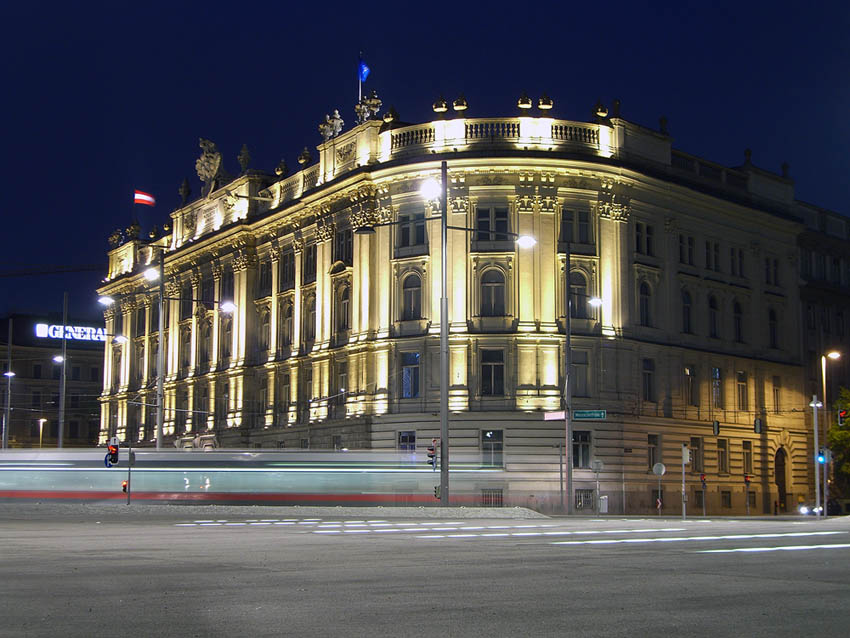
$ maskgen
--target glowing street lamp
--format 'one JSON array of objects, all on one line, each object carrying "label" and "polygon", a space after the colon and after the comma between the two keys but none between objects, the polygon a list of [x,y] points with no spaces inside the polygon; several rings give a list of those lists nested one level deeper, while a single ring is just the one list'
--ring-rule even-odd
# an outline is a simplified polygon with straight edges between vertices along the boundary
[{"label": "glowing street lamp", "polygon": [[40,418],[38,419],[39,429],[39,448],[43,447],[42,446],[43,430],[44,423],[48,420],[44,418]]},{"label": "glowing street lamp", "polygon": [[[10,422],[11,400],[11,379],[15,376],[15,372],[8,368],[7,371],[3,373],[7,380],[6,400],[5,407],[2,431],[2,448],[4,449],[8,447],[8,431]],[[11,367],[11,347],[9,347],[9,355],[8,366]],[[8,343],[11,343],[11,337]]]},{"label": "glowing street lamp", "polygon": [[[822,392],[824,408],[824,447],[827,447],[827,436],[829,420],[828,417],[827,383],[826,379],[827,371],[826,366],[827,358],[834,361],[841,357],[841,353],[834,350],[821,355],[822,385]],[[828,460],[829,456],[827,454],[827,459],[823,464],[823,480],[824,492],[822,514],[824,517],[828,516],[828,501],[829,497],[828,480]]]}]

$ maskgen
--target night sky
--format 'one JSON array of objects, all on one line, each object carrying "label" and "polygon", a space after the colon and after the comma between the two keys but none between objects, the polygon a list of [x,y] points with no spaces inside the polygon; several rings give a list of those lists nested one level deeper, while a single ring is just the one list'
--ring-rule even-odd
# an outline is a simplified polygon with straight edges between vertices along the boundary
[{"label": "night sky", "polygon": [[2,12],[3,118],[3,250],[0,273],[56,266],[102,265],[103,271],[72,276],[0,277],[0,312],[61,311],[63,290],[70,291],[72,315],[99,317],[94,290],[106,270],[107,235],[130,224],[134,187],[157,197],[156,208],[135,207],[144,234],[179,205],[178,187],[187,177],[195,197],[202,186],[194,170],[200,136],[216,142],[229,173],[238,174],[237,156],[244,142],[254,157],[250,167],[271,172],[282,158],[294,173],[299,152],[322,141],[316,125],[337,107],[349,128],[355,120],[358,50],[373,71],[363,89],[377,90],[386,107],[393,104],[405,122],[433,120],[430,104],[442,93],[449,102],[463,92],[469,103],[468,117],[513,116],[523,90],[535,99],[545,92],[555,101],[552,117],[588,121],[595,101],[622,100],[622,117],[655,129],[664,114],[676,148],[732,167],[743,163],[744,148],[753,148],[753,164],[775,172],[788,160],[797,198],[848,215],[847,147],[850,140],[848,73],[850,66],[850,5],[846,2],[678,2],[670,9],[642,3],[414,3],[397,2],[113,3],[10,2]]}]

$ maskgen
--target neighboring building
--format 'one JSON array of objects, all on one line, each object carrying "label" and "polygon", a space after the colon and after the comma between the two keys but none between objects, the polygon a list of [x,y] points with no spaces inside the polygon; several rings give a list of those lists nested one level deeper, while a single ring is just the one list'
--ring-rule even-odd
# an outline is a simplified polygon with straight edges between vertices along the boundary
[{"label": "neighboring building", "polygon": [[[57,446],[60,417],[60,393],[62,364],[54,362],[53,357],[62,354],[62,317],[58,316],[14,314],[0,318],[0,365],[4,374],[9,368],[9,320],[12,324],[11,370],[15,375],[10,379],[2,376],[3,409],[10,398],[10,416],[8,442],[10,447],[53,447]],[[97,443],[100,424],[98,399],[103,387],[102,367],[105,333],[104,327],[92,321],[68,321],[66,336],[66,378],[63,447],[90,447]]]},{"label": "neighboring building", "polygon": [[[618,105],[611,117],[600,107],[593,123],[551,119],[548,110],[491,120],[459,117],[415,125],[368,119],[344,133],[328,119],[317,165],[302,153],[304,169],[289,177],[247,170],[247,154],[240,155],[241,175],[232,180],[220,171],[221,156],[209,141],[197,165],[205,185],[202,197],[173,212],[167,235],[147,242],[115,233],[103,293],[119,299],[106,313],[107,331],[131,338],[106,352],[100,442],[112,435],[149,445],[155,434],[156,353],[159,346],[157,289],[141,275],[165,249],[165,435],[179,445],[203,434],[223,446],[412,449],[439,434],[439,311],[441,243],[437,208],[418,193],[424,178],[439,176],[440,160],[449,162],[449,225],[469,229],[448,231],[451,449],[478,452],[485,464],[505,466],[509,477],[503,489],[504,502],[553,509],[559,502],[559,445],[564,441],[563,421],[544,421],[544,412],[562,410],[567,276],[572,300],[572,409],[605,411],[605,419],[573,421],[576,506],[592,510],[596,480],[592,460],[605,463],[598,478],[610,512],[655,512],[658,482],[651,467],[661,461],[669,467],[662,486],[666,513],[680,511],[682,443],[695,454],[686,474],[690,511],[728,513],[772,512],[812,493],[797,274],[797,242],[805,222],[790,179],[752,166],[724,167],[672,149],[670,136],[621,119]],[[539,242],[531,250],[517,248],[508,233],[532,234]],[[238,308],[232,316],[221,312],[218,304],[232,299]],[[598,310],[586,303],[594,294],[603,300]],[[706,473],[708,488],[703,495],[699,474]],[[370,225],[375,234],[354,233]]]}]

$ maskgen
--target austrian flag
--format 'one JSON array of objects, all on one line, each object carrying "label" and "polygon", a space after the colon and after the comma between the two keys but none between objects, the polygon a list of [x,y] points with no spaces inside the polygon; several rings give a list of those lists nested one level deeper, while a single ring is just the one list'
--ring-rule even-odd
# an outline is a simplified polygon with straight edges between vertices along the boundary
[{"label": "austrian flag", "polygon": [[134,190],[134,204],[141,204],[151,206],[155,206],[155,198],[151,195],[142,191]]}]

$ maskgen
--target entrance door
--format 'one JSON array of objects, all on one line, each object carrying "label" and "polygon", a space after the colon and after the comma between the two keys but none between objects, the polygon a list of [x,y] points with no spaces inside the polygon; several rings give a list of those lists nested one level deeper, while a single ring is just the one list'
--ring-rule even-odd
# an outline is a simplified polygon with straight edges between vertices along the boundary
[{"label": "entrance door", "polygon": [[775,483],[777,487],[779,507],[780,512],[787,512],[786,491],[786,453],[783,448],[779,448],[776,453],[775,458]]}]

